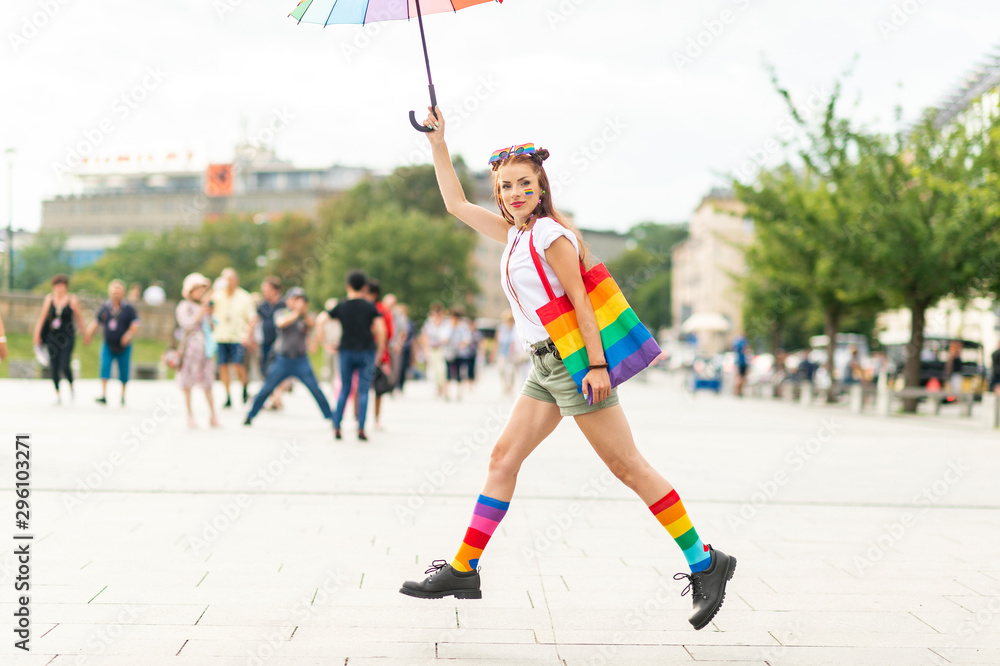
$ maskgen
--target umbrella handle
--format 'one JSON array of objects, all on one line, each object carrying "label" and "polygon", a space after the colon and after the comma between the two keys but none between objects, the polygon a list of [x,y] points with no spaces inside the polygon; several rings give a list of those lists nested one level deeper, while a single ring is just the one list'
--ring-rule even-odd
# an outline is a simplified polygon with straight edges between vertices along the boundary
[{"label": "umbrella handle", "polygon": [[[411,110],[409,113],[409,118],[412,126],[418,131],[427,133],[428,132],[434,131],[433,128],[429,128],[422,124],[417,122],[415,112]],[[433,84],[428,85],[432,112],[435,118],[438,118],[436,111],[437,104],[435,92]]]}]

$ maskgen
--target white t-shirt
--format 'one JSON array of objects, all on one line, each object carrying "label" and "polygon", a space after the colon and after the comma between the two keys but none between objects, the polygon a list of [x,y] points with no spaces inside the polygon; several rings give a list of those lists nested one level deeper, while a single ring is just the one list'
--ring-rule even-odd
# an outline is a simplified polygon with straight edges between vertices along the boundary
[{"label": "white t-shirt", "polygon": [[[509,262],[509,277],[516,293],[517,300],[511,293],[507,283],[508,258],[520,231],[513,226],[508,232],[507,245],[501,257],[501,284],[510,304],[518,334],[525,347],[547,339],[549,335],[538,318],[536,310],[547,303],[549,299],[531,256],[528,242],[532,230],[521,232]],[[543,268],[556,297],[563,295],[565,291],[545,257],[545,251],[558,237],[567,237],[579,254],[578,238],[571,231],[550,218],[541,218],[535,221],[533,228],[533,240]]]}]

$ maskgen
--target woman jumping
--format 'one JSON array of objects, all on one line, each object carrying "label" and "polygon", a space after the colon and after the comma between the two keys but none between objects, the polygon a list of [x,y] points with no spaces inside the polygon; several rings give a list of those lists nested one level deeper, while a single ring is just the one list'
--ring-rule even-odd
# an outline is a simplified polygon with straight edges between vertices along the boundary
[{"label": "woman jumping", "polygon": [[[520,467],[531,452],[553,431],[563,416],[571,416],[609,470],[643,500],[683,551],[691,573],[674,576],[688,579],[695,607],[688,621],[699,630],[711,621],[724,601],[726,585],[735,570],[736,559],[702,542],[674,488],[639,454],[609,376],[597,320],[581,276],[580,261],[589,268],[590,258],[578,231],[555,211],[543,162],[549,151],[527,144],[497,151],[490,159],[495,181],[494,193],[501,215],[468,202],[454,169],[444,140],[444,115],[438,110],[426,119],[437,179],[447,210],[480,233],[507,246],[502,254],[503,288],[511,305],[519,337],[531,350],[533,366],[509,418],[492,451],[486,482],[474,508],[471,523],[453,561],[435,560],[425,581],[404,583],[399,592],[420,598],[481,598],[479,563],[481,554],[510,505]],[[535,311],[549,300],[528,247],[532,242],[556,297],[566,294],[574,306],[590,363],[581,395]]]}]

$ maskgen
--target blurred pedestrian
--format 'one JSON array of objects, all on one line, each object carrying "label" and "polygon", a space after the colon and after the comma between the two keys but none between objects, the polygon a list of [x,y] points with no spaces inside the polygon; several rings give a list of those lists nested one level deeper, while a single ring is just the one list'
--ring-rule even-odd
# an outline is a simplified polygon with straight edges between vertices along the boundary
[{"label": "blurred pedestrian", "polygon": [[339,395],[340,387],[340,379],[338,369],[338,361],[339,347],[342,335],[342,328],[339,321],[330,317],[329,312],[338,304],[338,299],[329,297],[324,304],[324,310],[317,315],[314,337],[314,345],[320,347],[322,351],[323,361],[321,380],[329,381],[334,396]]},{"label": "blurred pedestrian", "polygon": [[504,395],[510,395],[513,391],[516,373],[512,352],[514,346],[518,344],[514,323],[513,313],[508,310],[504,313],[496,332],[496,361],[501,381],[502,390]]},{"label": "blurred pedestrian", "polygon": [[391,347],[389,343],[395,335],[395,327],[391,307],[395,302],[395,296],[390,294],[391,302],[387,303],[382,300],[380,281],[369,278],[366,292],[369,298],[382,316],[386,330],[387,342],[381,355],[376,361],[372,385],[375,394],[374,411],[375,429],[381,429],[381,416],[382,396],[393,391]]},{"label": "blurred pedestrian", "polygon": [[733,344],[733,349],[735,353],[735,364],[736,374],[734,386],[734,394],[739,397],[743,397],[743,391],[749,367],[749,358],[752,353],[747,338],[741,335],[736,338]]},{"label": "blurred pedestrian", "polygon": [[253,322],[261,325],[262,338],[260,349],[260,369],[262,376],[266,375],[268,366],[272,359],[273,349],[278,334],[275,322],[275,313],[286,306],[281,294],[282,282],[278,276],[268,276],[263,279],[260,287],[262,300],[257,307]]},{"label": "blurred pedestrian", "polygon": [[357,370],[359,376],[357,393],[358,411],[358,438],[363,441],[368,440],[364,428],[366,423],[368,395],[373,377],[376,358],[382,358],[387,340],[385,324],[379,311],[365,296],[367,277],[362,271],[353,271],[348,274],[346,282],[347,298],[339,302],[329,313],[330,317],[339,320],[342,326],[342,335],[339,356],[341,379],[341,388],[334,417],[334,432],[336,440],[342,439],[341,425],[348,398],[353,376]]},{"label": "blurred pedestrian", "polygon": [[994,350],[991,356],[991,369],[992,373],[990,385],[990,390],[1000,395],[1000,341],[998,341],[998,346],[996,350]]},{"label": "blurred pedestrian", "polygon": [[958,340],[954,340],[949,343],[948,357],[944,369],[944,376],[949,383],[951,392],[955,394],[961,393],[964,376],[962,372],[962,368],[963,362],[961,356],[963,347],[963,343]]},{"label": "blurred pedestrian", "polygon": [[143,288],[139,282],[133,282],[128,288],[127,292],[123,297],[123,299],[131,304],[137,304],[142,300]]},{"label": "blurred pedestrian", "polygon": [[0,363],[6,360],[8,353],[8,348],[7,339],[3,322],[2,317],[0,317]]},{"label": "blurred pedestrian", "polygon": [[216,414],[212,392],[212,385],[215,379],[216,366],[215,357],[217,346],[213,337],[211,280],[199,273],[192,273],[185,277],[181,293],[183,299],[177,306],[175,312],[181,335],[179,345],[181,364],[176,374],[177,380],[184,394],[188,424],[192,429],[198,426],[192,410],[191,392],[194,387],[203,388],[210,414],[210,426],[220,427]]},{"label": "blurred pedestrian", "polygon": [[811,346],[807,346],[801,353],[801,359],[798,368],[799,379],[810,387],[814,386],[816,371],[820,368],[818,364],[809,357],[812,351]]},{"label": "blurred pedestrian", "polygon": [[452,310],[451,327],[452,325],[450,352],[452,356],[448,363],[448,377],[449,383],[455,383],[455,400],[462,400],[462,394],[472,391],[472,383],[476,378],[476,356],[479,352],[478,333],[475,326],[460,307]]},{"label": "blurred pedestrian", "polygon": [[421,345],[426,361],[426,368],[429,379],[435,384],[438,397],[446,397],[448,376],[447,361],[445,357],[446,349],[451,337],[451,329],[450,320],[446,316],[446,310],[439,303],[433,303],[430,307],[429,315],[421,330]]},{"label": "blurred pedestrian", "polygon": [[100,353],[101,396],[95,400],[101,404],[107,405],[107,384],[111,377],[112,363],[117,365],[119,379],[122,385],[121,404],[125,405],[125,390],[129,380],[132,343],[140,324],[138,313],[130,303],[125,300],[125,284],[120,280],[115,279],[110,282],[108,288],[109,300],[105,302],[97,312],[96,318],[87,331],[85,340],[88,344],[98,326],[103,327],[103,342]]},{"label": "blurred pedestrian", "polygon": [[[51,292],[45,296],[33,333],[33,341],[36,346],[44,345],[48,353],[51,377],[55,387],[57,404],[61,402],[60,389],[60,376],[65,376],[69,385],[71,398],[75,397],[73,384],[74,378],[71,363],[76,337],[76,330],[85,335],[86,330],[82,317],[79,301],[76,296],[68,292],[69,278],[66,274],[57,274],[51,280]],[[84,335],[84,342],[89,344],[89,339]]]},{"label": "blurred pedestrian", "polygon": [[242,387],[242,398],[245,405],[248,401],[248,375],[245,363],[246,347],[252,345],[252,328],[251,323],[256,311],[255,304],[250,294],[239,286],[239,276],[233,268],[227,268],[222,271],[223,288],[216,290],[213,295],[213,316],[215,323],[214,335],[218,346],[218,356],[219,378],[225,389],[226,400],[222,408],[230,408],[232,404],[230,393],[230,373],[234,370]]},{"label": "blurred pedestrian", "polygon": [[842,372],[842,383],[846,385],[852,385],[860,383],[864,377],[864,372],[861,365],[859,352],[856,346],[850,345],[850,355],[846,364]]},{"label": "blurred pedestrian", "polygon": [[310,391],[321,411],[324,419],[331,419],[330,406],[317,381],[309,360],[307,340],[316,322],[309,311],[307,293],[300,287],[292,287],[284,296],[285,307],[274,313],[277,336],[274,348],[275,356],[270,365],[263,388],[258,392],[244,422],[246,426],[252,425],[252,421],[260,411],[270,393],[289,377],[296,377]]},{"label": "blurred pedestrian", "polygon": [[[279,277],[271,275],[264,278],[261,284],[261,302],[257,305],[253,325],[255,329],[259,326],[261,336],[259,360],[261,377],[266,379],[269,366],[273,358],[273,350],[278,334],[275,322],[275,312],[287,307],[281,295],[282,282]],[[282,409],[282,395],[288,386],[288,382],[284,382],[276,387],[272,393],[270,402],[273,409]]]},{"label": "blurred pedestrian", "polygon": [[393,370],[394,383],[402,394],[412,360],[413,345],[415,338],[415,329],[410,314],[409,307],[403,303],[397,303],[393,310],[395,326],[397,332],[393,343],[397,349]]}]

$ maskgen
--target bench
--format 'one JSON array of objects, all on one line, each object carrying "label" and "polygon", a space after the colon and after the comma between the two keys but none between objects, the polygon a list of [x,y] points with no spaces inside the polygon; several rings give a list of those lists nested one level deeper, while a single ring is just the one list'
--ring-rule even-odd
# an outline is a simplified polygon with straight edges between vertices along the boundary
[{"label": "bench", "polygon": [[978,394],[970,392],[962,392],[952,393],[944,390],[936,391],[930,391],[926,389],[913,387],[896,390],[888,390],[888,400],[881,400],[880,411],[886,414],[890,413],[893,402],[897,400],[916,399],[925,399],[930,403],[932,414],[939,415],[941,406],[949,396],[954,396],[961,407],[960,416],[971,416],[973,405]]}]

